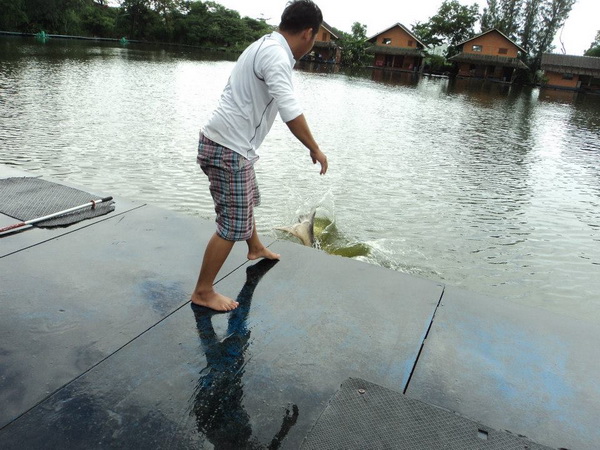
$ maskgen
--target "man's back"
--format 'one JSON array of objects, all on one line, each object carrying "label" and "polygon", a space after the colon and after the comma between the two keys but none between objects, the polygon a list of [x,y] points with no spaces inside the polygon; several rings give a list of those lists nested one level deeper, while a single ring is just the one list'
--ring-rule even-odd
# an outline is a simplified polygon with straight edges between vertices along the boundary
[{"label": "man's back", "polygon": [[219,106],[204,128],[203,133],[210,139],[252,160],[258,158],[257,150],[270,129],[279,111],[284,121],[290,120],[303,113],[293,92],[292,79],[292,71],[295,61],[286,40],[281,34],[275,32],[260,39],[249,46],[238,59],[221,97]]}]

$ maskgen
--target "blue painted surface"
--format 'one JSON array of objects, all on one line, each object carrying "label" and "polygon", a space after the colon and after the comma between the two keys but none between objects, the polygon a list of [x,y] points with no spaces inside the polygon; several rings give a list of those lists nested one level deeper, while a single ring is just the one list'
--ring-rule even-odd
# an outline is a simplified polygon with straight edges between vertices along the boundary
[{"label": "blue painted surface", "polygon": [[451,410],[494,427],[525,435],[537,442],[553,447],[563,447],[571,449],[600,449],[600,430],[597,419],[600,415],[600,384],[596,375],[600,370],[600,351],[597,346],[585,345],[600,338],[600,331],[590,323],[558,315],[544,310],[483,297],[451,288],[447,288],[407,393],[411,397]]}]

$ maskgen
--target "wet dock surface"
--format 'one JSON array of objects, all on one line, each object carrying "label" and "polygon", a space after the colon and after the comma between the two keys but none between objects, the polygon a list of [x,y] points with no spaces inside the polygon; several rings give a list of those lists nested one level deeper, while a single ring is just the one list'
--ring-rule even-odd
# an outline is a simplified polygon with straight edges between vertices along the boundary
[{"label": "wet dock surface", "polygon": [[[356,377],[501,430],[506,430],[552,448],[591,449],[600,447],[600,382],[599,330],[589,323],[501,300],[487,298],[429,281],[282,241],[264,242],[283,255],[281,262],[247,262],[245,244],[236,245],[218,278],[218,290],[241,303],[236,311],[222,315],[188,304],[206,243],[215,229],[211,222],[116,198],[116,210],[108,215],[54,230],[33,229],[0,239],[0,448],[298,448],[346,379]],[[0,166],[0,178],[19,175],[12,169]],[[16,220],[0,215],[0,228]]]}]

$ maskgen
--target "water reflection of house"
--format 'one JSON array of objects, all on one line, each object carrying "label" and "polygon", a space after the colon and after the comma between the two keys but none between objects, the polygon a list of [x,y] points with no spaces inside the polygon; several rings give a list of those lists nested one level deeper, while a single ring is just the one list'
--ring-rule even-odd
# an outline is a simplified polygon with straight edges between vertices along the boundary
[{"label": "water reflection of house", "polygon": [[498,30],[492,29],[473,37],[458,44],[460,53],[448,59],[458,65],[458,76],[482,78],[506,82],[511,82],[516,69],[529,69],[519,58],[521,51],[524,55],[527,52]]},{"label": "water reflection of house", "polygon": [[424,55],[423,51],[426,47],[414,34],[401,24],[397,23],[391,27],[369,38],[368,42],[374,44],[366,49],[367,53],[374,54],[374,67],[408,71],[417,71],[422,65]]},{"label": "water reflection of house", "polygon": [[308,55],[310,60],[321,62],[326,62],[339,64],[341,59],[341,50],[336,42],[339,38],[332,30],[330,26],[325,22],[323,22],[320,28],[312,51],[310,55]]},{"label": "water reflection of house", "polygon": [[541,68],[545,73],[547,81],[543,86],[548,87],[563,89],[600,91],[600,58],[596,57],[555,54],[542,54]]}]

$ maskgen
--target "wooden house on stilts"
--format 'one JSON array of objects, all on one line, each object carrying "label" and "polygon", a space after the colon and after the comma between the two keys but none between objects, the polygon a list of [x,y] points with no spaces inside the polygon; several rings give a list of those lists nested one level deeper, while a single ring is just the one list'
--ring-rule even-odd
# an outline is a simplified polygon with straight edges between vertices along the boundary
[{"label": "wooden house on stilts", "polygon": [[520,60],[519,56],[526,53],[526,51],[498,30],[492,29],[457,44],[460,50],[458,54],[448,59],[458,66],[457,76],[488,79],[497,81],[512,82],[516,69],[528,69],[527,65]]},{"label": "wooden house on stilts", "polygon": [[422,68],[424,56],[424,50],[426,47],[414,34],[400,23],[396,24],[368,39],[373,45],[366,49],[367,53],[374,54],[374,67],[379,68],[404,71],[418,71]]},{"label": "wooden house on stilts", "polygon": [[545,77],[544,87],[560,89],[568,89],[572,90],[600,92],[600,57],[595,57],[555,54],[542,54],[541,69],[544,71]]}]

